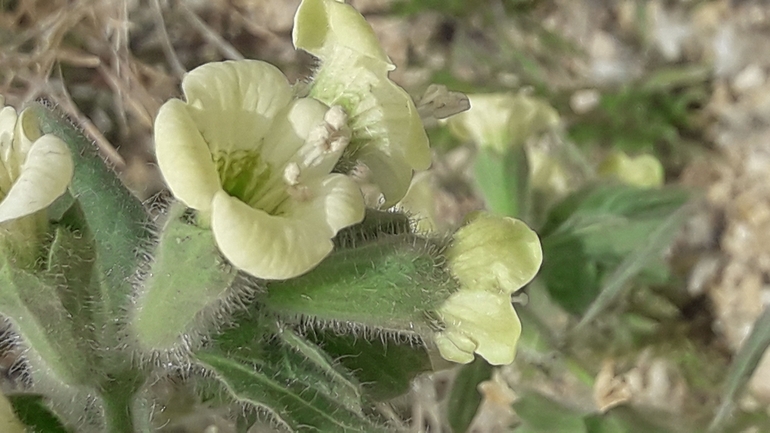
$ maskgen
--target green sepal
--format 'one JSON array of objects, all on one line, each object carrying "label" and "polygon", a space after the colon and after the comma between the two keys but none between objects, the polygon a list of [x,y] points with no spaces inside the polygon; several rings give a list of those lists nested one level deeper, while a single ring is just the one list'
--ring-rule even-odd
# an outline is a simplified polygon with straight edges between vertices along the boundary
[{"label": "green sepal", "polygon": [[210,318],[205,317],[206,313],[212,313],[227,296],[229,288],[237,273],[236,269],[226,264],[222,258],[210,230],[198,227],[185,216],[186,206],[176,202],[168,211],[168,218],[163,228],[153,254],[153,260],[130,315],[129,324],[141,348],[150,351],[163,351],[176,349],[184,341],[182,337],[204,332]]},{"label": "green sepal", "polygon": [[28,108],[37,120],[40,131],[44,134],[54,134],[63,140],[69,148],[74,164],[74,174],[69,186],[69,193],[79,204],[88,227],[94,239],[97,254],[96,263],[99,278],[103,283],[108,298],[104,299],[106,310],[114,317],[119,317],[130,302],[132,291],[132,278],[141,260],[140,249],[149,236],[148,214],[139,202],[121,182],[112,168],[108,166],[91,140],[86,137],[59,112],[39,104],[34,104]]},{"label": "green sepal", "polygon": [[428,352],[422,345],[411,342],[399,342],[380,339],[369,339],[348,335],[338,335],[333,332],[318,331],[307,336],[322,347],[324,351],[353,374],[361,385],[366,397],[378,401],[385,401],[405,394],[410,388],[412,379],[421,373],[431,370],[431,361]]},{"label": "green sepal", "polygon": [[271,283],[263,300],[267,310],[290,320],[303,320],[323,326],[347,326],[349,331],[373,331],[390,333],[427,335],[434,330],[433,323],[426,313],[436,310],[456,288],[456,284],[442,264],[441,246],[434,241],[408,235],[386,236],[355,249],[342,249],[331,254],[315,269],[297,278]]},{"label": "green sepal", "polygon": [[483,147],[479,148],[474,167],[475,178],[488,209],[492,212],[501,215],[528,220],[529,180],[529,168],[525,146],[511,146],[502,153],[491,147]]},{"label": "green sepal", "polygon": [[279,362],[233,359],[224,354],[215,352],[204,352],[195,354],[196,358],[220,380],[225,384],[232,397],[239,402],[252,405],[266,412],[277,422],[293,432],[303,431],[336,432],[352,432],[371,433],[393,431],[390,428],[376,424],[362,415],[348,410],[345,404],[329,396],[328,380],[324,374],[304,365],[306,358],[296,354],[293,358],[290,351],[282,353],[287,356]]},{"label": "green sepal", "polygon": [[27,426],[27,431],[31,433],[66,433],[70,432],[56,416],[49,409],[43,396],[35,394],[10,394],[8,398],[18,419]]},{"label": "green sepal", "polygon": [[90,365],[86,360],[85,354],[81,350],[79,342],[73,332],[73,323],[69,313],[62,304],[53,283],[42,279],[37,276],[15,268],[8,262],[8,258],[0,256],[0,313],[11,321],[15,330],[30,349],[27,358],[33,369],[52,378],[62,384],[74,386],[93,382],[94,376],[89,370]]}]

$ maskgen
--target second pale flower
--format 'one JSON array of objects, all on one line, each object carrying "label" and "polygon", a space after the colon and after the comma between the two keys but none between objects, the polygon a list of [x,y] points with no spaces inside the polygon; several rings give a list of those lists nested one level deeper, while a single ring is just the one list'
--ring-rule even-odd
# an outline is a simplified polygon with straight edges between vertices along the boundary
[{"label": "second pale flower", "polygon": [[162,106],[156,120],[155,136],[158,164],[170,189],[179,200],[209,218],[216,242],[225,257],[237,267],[257,277],[267,279],[286,279],[302,274],[317,265],[333,248],[331,240],[340,229],[363,220],[363,201],[357,185],[347,176],[330,173],[350,139],[344,112],[337,107],[330,108],[311,98],[294,99],[288,81],[278,69],[264,62],[246,60],[206,64],[188,73],[182,83],[186,102],[174,98]]}]

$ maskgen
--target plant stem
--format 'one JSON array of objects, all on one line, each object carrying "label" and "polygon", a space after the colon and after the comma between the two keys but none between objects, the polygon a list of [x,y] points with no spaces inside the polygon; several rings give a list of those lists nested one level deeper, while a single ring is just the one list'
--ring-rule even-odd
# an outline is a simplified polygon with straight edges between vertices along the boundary
[{"label": "plant stem", "polygon": [[113,376],[111,380],[102,387],[101,395],[103,400],[104,412],[106,424],[106,431],[110,433],[136,433],[133,405],[142,382],[142,376],[139,371],[131,370],[127,370]]}]

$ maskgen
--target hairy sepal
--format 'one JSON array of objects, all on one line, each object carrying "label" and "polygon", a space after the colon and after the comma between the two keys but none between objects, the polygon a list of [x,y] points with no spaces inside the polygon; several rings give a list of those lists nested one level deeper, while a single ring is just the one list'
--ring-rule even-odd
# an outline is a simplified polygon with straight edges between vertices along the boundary
[{"label": "hairy sepal", "polygon": [[429,337],[436,325],[430,314],[457,289],[456,283],[443,265],[443,243],[409,234],[386,235],[353,249],[341,249],[333,253],[311,272],[294,279],[270,284],[263,301],[267,310],[281,317],[322,327],[345,328],[340,331],[352,331],[364,336],[387,335],[414,338]]}]

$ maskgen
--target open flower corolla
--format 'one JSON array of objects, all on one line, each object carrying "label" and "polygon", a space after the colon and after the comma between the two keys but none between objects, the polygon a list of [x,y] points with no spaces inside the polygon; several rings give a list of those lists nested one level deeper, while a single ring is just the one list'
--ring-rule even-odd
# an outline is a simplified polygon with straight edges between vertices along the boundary
[{"label": "open flower corolla", "polygon": [[479,212],[473,215],[468,223],[456,232],[447,254],[449,269],[460,284],[460,289],[454,293],[439,307],[438,312],[442,326],[441,330],[435,334],[434,339],[441,355],[447,360],[460,363],[468,363],[474,359],[474,353],[478,354],[494,365],[510,364],[516,354],[516,347],[521,331],[521,325],[511,302],[511,295],[533,279],[542,264],[542,251],[538,235],[519,220]]},{"label": "open flower corolla", "polygon": [[19,254],[26,251],[31,253],[37,243],[32,239],[40,234],[41,226],[45,224],[46,218],[44,214],[39,213],[65,192],[73,175],[74,167],[68,147],[61,139],[54,135],[41,133],[31,113],[25,110],[19,115],[13,107],[4,106],[4,98],[0,95],[0,147],[0,220],[0,233],[4,246]]},{"label": "open flower corolla", "polygon": [[286,77],[273,65],[253,60],[208,63],[188,73],[181,83],[186,100],[171,99],[162,106],[156,119],[155,136],[158,164],[170,189],[178,199],[210,220],[214,238],[223,255],[237,267],[257,277],[267,279],[286,279],[302,274],[317,265],[334,247],[331,240],[340,229],[362,220],[364,213],[363,199],[356,183],[344,174],[330,174],[351,139],[346,124],[346,114],[337,106],[329,107],[313,98],[295,98]]},{"label": "open flower corolla", "polygon": [[[66,144],[59,138],[51,134],[42,135],[28,112],[24,110],[19,116],[13,107],[5,106],[0,110],[0,158],[2,165],[0,172],[0,223],[9,221],[32,214],[49,206],[53,201],[64,193],[73,175],[73,162]],[[0,96],[0,106],[4,105],[4,98]]]},{"label": "open flower corolla", "polygon": [[331,106],[338,105],[345,109],[351,131],[351,142],[343,157],[342,171],[349,171],[357,164],[365,164],[371,176],[371,182],[378,186],[382,195],[381,207],[390,207],[405,195],[409,186],[413,170],[425,170],[430,164],[430,150],[424,127],[414,103],[407,93],[388,78],[388,72],[395,68],[381,47],[372,29],[362,16],[351,6],[335,0],[303,0],[295,16],[293,39],[296,48],[304,50],[320,59],[320,65],[310,85],[309,95]]},{"label": "open flower corolla", "polygon": [[470,109],[448,119],[448,126],[455,135],[464,140],[470,140],[483,147],[490,147],[501,153],[511,147],[523,145],[531,135],[543,132],[557,124],[559,120],[558,114],[555,109],[542,100],[525,94],[496,93],[494,94],[471,94],[467,95],[470,101]]}]

